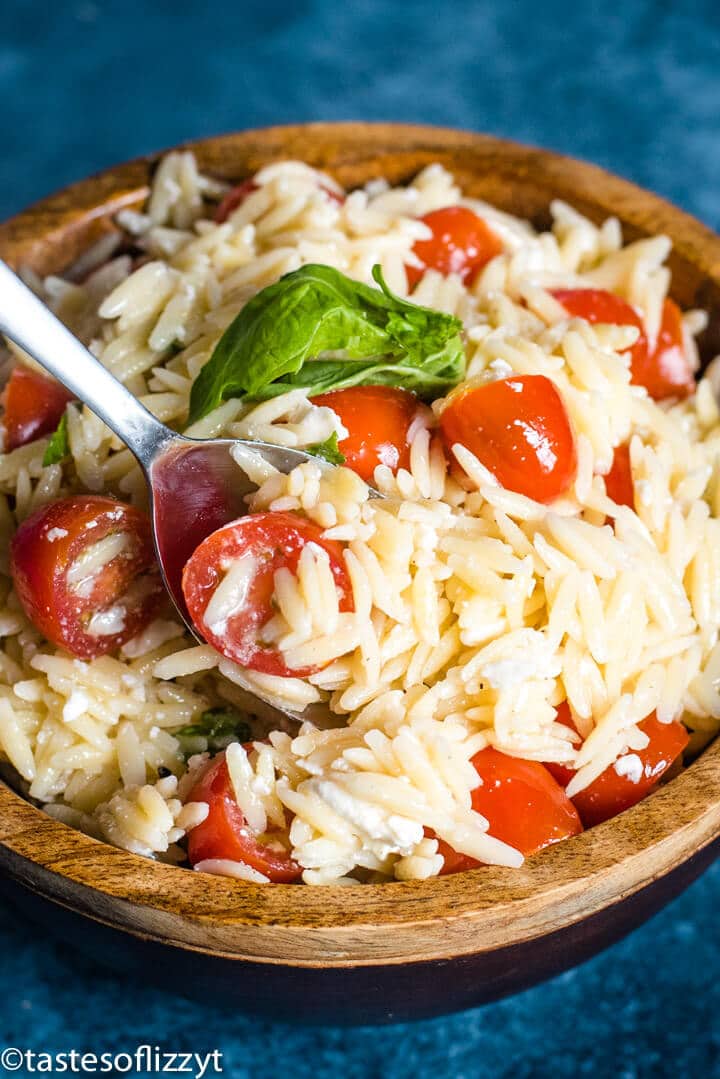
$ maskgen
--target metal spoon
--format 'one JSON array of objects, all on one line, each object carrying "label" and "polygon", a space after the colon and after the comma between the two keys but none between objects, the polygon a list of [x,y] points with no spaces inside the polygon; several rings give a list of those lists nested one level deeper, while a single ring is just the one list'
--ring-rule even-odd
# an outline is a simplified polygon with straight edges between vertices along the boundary
[{"label": "metal spoon", "polygon": [[[13,272],[0,259],[0,331],[15,342],[88,407],[120,438],[139,462],[148,484],[155,547],[161,572],[174,606],[192,634],[201,639],[187,612],[181,586],[182,568],[196,547],[214,530],[248,512],[244,496],[257,488],[242,471],[229,452],[235,446],[245,446],[284,474],[303,462],[319,460],[302,451],[246,440],[219,439],[202,441],[177,434],[153,416],[125,386],[114,377]],[[300,715],[248,692],[248,709],[262,715],[277,712],[297,722],[307,718],[326,727],[331,718],[324,708],[307,709]]]}]

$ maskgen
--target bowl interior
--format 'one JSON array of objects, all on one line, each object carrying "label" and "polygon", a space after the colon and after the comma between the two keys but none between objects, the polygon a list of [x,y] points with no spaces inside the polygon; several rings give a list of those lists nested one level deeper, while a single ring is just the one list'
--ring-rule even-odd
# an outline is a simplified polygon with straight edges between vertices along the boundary
[{"label": "bowl interior", "polygon": [[[36,891],[99,920],[191,948],[273,962],[356,964],[451,957],[533,938],[596,913],[676,867],[713,839],[720,826],[720,743],[715,742],[678,778],[620,817],[530,858],[521,870],[489,868],[439,879],[354,888],[265,887],[202,875],[154,863],[89,838],[48,817],[0,783],[0,866]],[[270,162],[294,157],[326,170],[349,189],[381,176],[400,183],[436,160],[453,172],[466,192],[539,224],[546,222],[551,199],[564,199],[597,223],[613,214],[620,219],[627,239],[665,232],[672,240],[672,294],[683,307],[700,306],[710,313],[710,324],[700,345],[706,359],[720,349],[720,239],[695,220],[655,196],[588,164],[484,136],[447,130],[398,125],[318,124],[229,135],[192,144],[202,170],[235,182]],[[0,255],[13,265],[28,264],[40,274],[59,272],[108,229],[117,210],[142,203],[157,156],[124,164],[54,195],[0,226]]]}]

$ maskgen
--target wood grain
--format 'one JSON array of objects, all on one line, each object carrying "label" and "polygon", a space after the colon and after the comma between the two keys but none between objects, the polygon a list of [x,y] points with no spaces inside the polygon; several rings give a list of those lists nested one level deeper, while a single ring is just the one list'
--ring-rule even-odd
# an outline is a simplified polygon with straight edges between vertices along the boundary
[{"label": "wood grain", "polygon": [[[720,744],[715,743],[687,770],[661,790],[620,817],[530,859],[520,871],[489,868],[436,880],[351,889],[250,885],[156,864],[93,840],[47,817],[4,785],[0,785],[0,868],[7,876],[61,906],[108,926],[194,952],[263,964],[314,968],[384,967],[498,953],[567,933],[568,963],[578,954],[579,924],[613,912],[705,851],[708,860],[712,841],[720,834]],[[394,182],[407,180],[425,165],[437,160],[453,171],[466,191],[516,214],[543,221],[552,198],[564,198],[597,222],[612,214],[619,216],[628,237],[664,232],[673,240],[673,295],[684,306],[703,305],[711,314],[705,349],[714,349],[720,322],[720,239],[694,219],[655,196],[588,164],[484,136],[441,129],[394,125],[320,124],[242,133],[193,144],[201,168],[229,180],[240,180],[269,162],[291,157],[325,169],[348,188],[384,175]],[[59,271],[111,225],[112,213],[143,201],[157,156],[125,164],[50,197],[0,227],[0,252],[12,265],[28,264],[41,273]]]}]

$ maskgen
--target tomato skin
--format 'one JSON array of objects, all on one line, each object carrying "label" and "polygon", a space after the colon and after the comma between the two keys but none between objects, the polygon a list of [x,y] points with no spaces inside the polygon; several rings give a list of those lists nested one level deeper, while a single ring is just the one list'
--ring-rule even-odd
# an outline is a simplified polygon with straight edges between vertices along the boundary
[{"label": "tomato skin", "polygon": [[62,385],[52,379],[23,366],[16,366],[12,371],[2,397],[4,407],[5,451],[9,452],[54,431],[63,415],[66,405],[74,398]]},{"label": "tomato skin", "polygon": [[[572,801],[579,813],[584,826],[589,828],[608,820],[639,802],[655,788],[664,774],[681,755],[689,742],[689,735],[683,724],[677,721],[665,724],[659,721],[655,713],[651,714],[637,726],[649,737],[649,743],[644,749],[627,754],[639,757],[642,764],[642,774],[636,783],[628,775],[618,775],[614,764],[610,766],[586,788],[573,796]],[[548,763],[546,767],[564,788],[575,774],[574,770],[561,765]],[[564,702],[559,708],[557,720],[574,729],[568,705]]]},{"label": "tomato skin", "polygon": [[[91,659],[115,650],[138,633],[150,620],[164,597],[164,590],[156,566],[149,521],[140,511],[129,505],[101,496],[83,495],[65,499],[40,509],[20,526],[11,543],[11,572],[17,592],[25,612],[36,627],[46,638],[80,658]],[[71,590],[66,579],[69,568],[82,552],[110,534],[125,531],[132,540],[130,552],[114,557],[96,576],[90,594],[84,597]],[[144,572],[151,574],[151,588],[134,609],[126,613],[123,630],[111,635],[93,636],[84,629],[92,614],[109,606],[122,597],[133,580]]]},{"label": "tomato skin", "polygon": [[562,305],[570,316],[581,317],[592,323],[604,323],[635,326],[641,331],[638,340],[630,349],[631,363],[631,383],[645,387],[651,398],[657,401],[672,397],[683,398],[695,391],[695,380],[684,352],[681,311],[671,299],[665,299],[659,333],[655,347],[651,352],[642,319],[632,306],[620,297],[601,289],[555,289],[551,293]]},{"label": "tomato skin", "polygon": [[655,349],[633,368],[633,382],[645,386],[650,396],[655,400],[687,397],[695,391],[695,379],[684,351],[682,321],[682,314],[679,308],[671,299],[667,298],[664,303],[660,328]]},{"label": "tomato skin", "polygon": [[[295,669],[288,668],[278,650],[260,643],[259,632],[274,613],[271,605],[275,571],[284,566],[295,574],[303,547],[311,542],[323,548],[329,554],[331,570],[339,593],[340,611],[353,610],[352,586],[346,570],[340,544],[323,538],[322,530],[315,524],[291,512],[264,512],[243,517],[213,532],[196,549],[183,570],[182,586],[189,613],[198,630],[217,651],[243,667],[269,674],[287,677],[305,677],[323,668],[314,666]],[[250,585],[243,610],[229,617],[223,635],[212,631],[204,621],[204,613],[221,580],[223,563],[236,559],[249,552],[261,562]]]},{"label": "tomato skin", "polygon": [[429,411],[412,392],[390,386],[370,385],[337,390],[311,398],[313,404],[330,408],[338,415],[343,425],[348,431],[348,436],[338,443],[339,450],[346,458],[345,465],[356,472],[367,483],[373,483],[374,469],[380,464],[386,465],[395,473],[401,468],[410,469],[410,447],[407,434],[413,422],[420,413]]},{"label": "tomato skin", "polygon": [[577,471],[577,456],[573,429],[560,394],[551,380],[540,374],[506,378],[461,389],[450,395],[438,422],[448,452],[456,442],[464,445],[494,474],[504,488],[529,496],[539,502],[549,503],[567,491],[574,481]]},{"label": "tomato skin", "polygon": [[426,269],[433,269],[446,276],[452,273],[457,274],[465,284],[480,269],[503,250],[502,242],[484,221],[469,208],[462,206],[449,206],[428,213],[420,218],[432,231],[432,237],[426,240],[417,240],[412,251],[422,264],[422,268],[406,264],[408,289],[412,290],[422,277]]},{"label": "tomato skin", "polygon": [[551,290],[553,295],[565,309],[569,316],[582,318],[592,324],[604,323],[614,325],[637,327],[640,332],[637,340],[629,350],[631,359],[631,381],[636,384],[641,384],[635,377],[635,371],[641,369],[646,362],[648,345],[643,321],[637,311],[621,297],[602,289],[585,288],[559,289]]},{"label": "tomato skin", "polygon": [[320,182],[319,186],[320,190],[327,196],[327,198],[339,205],[343,205],[345,201],[345,196],[336,191],[328,185]]},{"label": "tomato skin", "polygon": [[248,197],[251,194],[260,189],[253,179],[248,179],[241,183],[231,188],[225,195],[219,204],[215,212],[214,220],[216,224],[223,224],[228,218]]},{"label": "tomato skin", "polygon": [[[472,793],[472,808],[489,820],[489,834],[529,856],[548,846],[580,833],[583,828],[577,811],[546,767],[538,762],[511,757],[488,746],[473,757],[472,762],[482,782]],[[438,847],[445,860],[441,875],[472,869],[480,864],[474,859],[455,851],[441,839]]]},{"label": "tomato skin", "polygon": [[631,468],[629,444],[625,443],[615,447],[611,469],[604,477],[607,495],[618,505],[624,505],[634,509],[634,487]]},{"label": "tomato skin", "polygon": [[249,828],[243,813],[235,800],[225,756],[224,752],[214,758],[192,789],[186,802],[206,802],[209,807],[208,817],[188,832],[188,857],[193,866],[208,859],[225,859],[241,861],[267,876],[274,883],[290,883],[300,878],[303,869],[288,855],[277,851],[258,841]]},{"label": "tomato skin", "polygon": [[[233,212],[253,193],[259,189],[259,185],[251,178],[229,190],[219,204],[215,212],[214,220],[216,224],[223,224]],[[339,204],[344,203],[344,197],[328,186],[322,183],[318,185],[329,199]]]}]

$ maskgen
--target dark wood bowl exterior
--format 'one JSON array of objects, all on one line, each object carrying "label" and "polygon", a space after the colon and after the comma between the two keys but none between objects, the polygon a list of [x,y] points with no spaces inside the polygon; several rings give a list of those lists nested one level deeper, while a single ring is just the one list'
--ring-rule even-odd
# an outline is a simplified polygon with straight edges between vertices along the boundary
[{"label": "dark wood bowl exterior", "polygon": [[[300,1021],[362,1023],[419,1018],[465,1008],[523,988],[589,957],[639,924],[690,883],[717,856],[720,831],[720,742],[715,742],[679,777],[624,815],[529,859],[521,871],[489,868],[434,880],[350,889],[251,885],[156,864],[98,842],[55,822],[0,782],[0,888],[23,911],[119,969],[246,1010]],[[673,239],[673,295],[684,306],[704,306],[712,315],[703,347],[714,353],[720,321],[720,239],[698,222],[653,195],[587,164],[487,137],[448,130],[397,125],[337,124],[276,128],[207,140],[193,145],[202,169],[238,181],[270,161],[297,157],[328,171],[349,188],[381,175],[400,182],[435,160],[448,166],[468,192],[519,215],[542,221],[552,198],[563,198],[597,221],[615,213],[629,237],[665,232]],[[58,272],[112,225],[113,213],[143,201],[157,156],[125,164],[52,196],[0,227],[0,254],[13,265],[28,264],[41,273]]]},{"label": "dark wood bowl exterior", "polygon": [[719,839],[643,889],[578,922],[527,941],[446,959],[396,963],[332,967],[249,962],[206,951],[198,952],[113,927],[40,896],[6,874],[0,875],[0,895],[25,921],[53,935],[66,949],[77,951],[137,983],[152,985],[231,1012],[249,1013],[292,1024],[358,1026],[416,1021],[472,1008],[531,987],[586,960],[626,936],[689,886],[718,856]]}]

